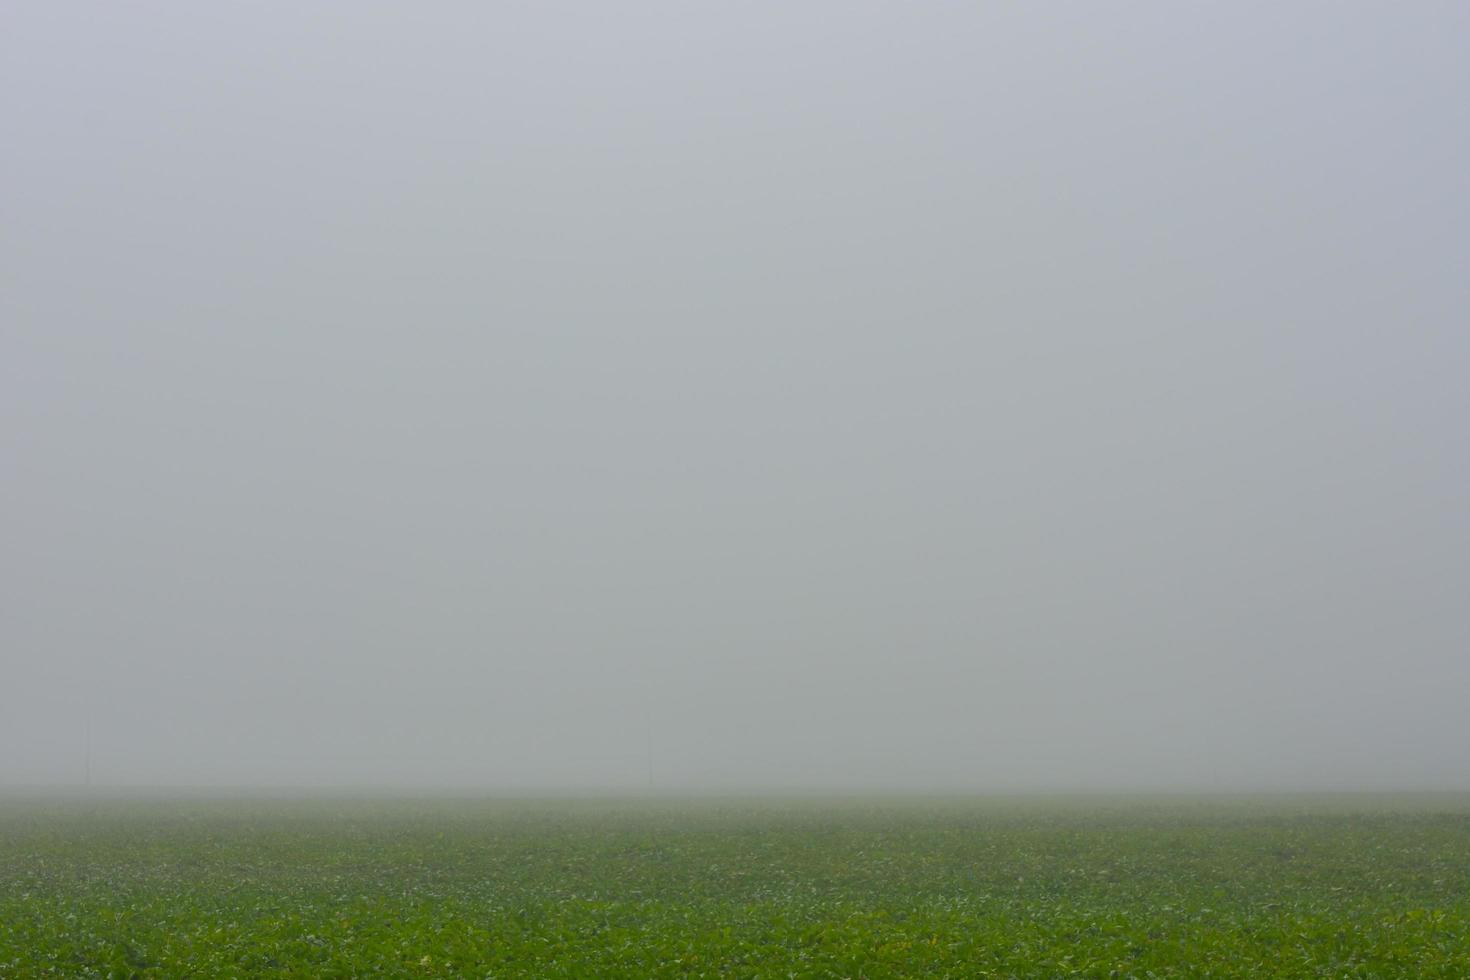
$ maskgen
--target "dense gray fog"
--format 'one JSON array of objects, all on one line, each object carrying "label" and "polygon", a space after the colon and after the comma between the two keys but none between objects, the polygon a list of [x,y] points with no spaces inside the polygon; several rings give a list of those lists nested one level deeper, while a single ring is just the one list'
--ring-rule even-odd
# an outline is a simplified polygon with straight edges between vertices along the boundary
[{"label": "dense gray fog", "polygon": [[0,785],[235,786],[433,786],[505,791],[1463,788],[1470,785],[1470,126],[1470,5],[1448,4],[492,3],[34,3],[0,12],[0,493]]}]

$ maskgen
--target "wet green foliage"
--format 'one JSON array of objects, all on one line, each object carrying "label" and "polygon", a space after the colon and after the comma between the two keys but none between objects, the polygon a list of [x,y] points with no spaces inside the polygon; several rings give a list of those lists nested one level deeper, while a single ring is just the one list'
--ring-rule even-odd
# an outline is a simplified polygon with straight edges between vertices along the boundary
[{"label": "wet green foliage", "polygon": [[1454,797],[1337,799],[792,802],[158,801],[0,802],[0,976],[130,976],[827,977],[1470,977],[1470,800]]}]

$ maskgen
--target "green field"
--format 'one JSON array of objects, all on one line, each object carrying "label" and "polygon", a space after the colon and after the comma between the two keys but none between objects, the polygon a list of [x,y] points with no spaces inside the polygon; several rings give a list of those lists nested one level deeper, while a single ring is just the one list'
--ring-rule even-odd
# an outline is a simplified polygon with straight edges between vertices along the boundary
[{"label": "green field", "polygon": [[1237,799],[1153,798],[828,801],[68,800],[11,799],[0,803],[0,976],[150,976],[839,977],[1470,976],[1470,798],[1365,796]]}]

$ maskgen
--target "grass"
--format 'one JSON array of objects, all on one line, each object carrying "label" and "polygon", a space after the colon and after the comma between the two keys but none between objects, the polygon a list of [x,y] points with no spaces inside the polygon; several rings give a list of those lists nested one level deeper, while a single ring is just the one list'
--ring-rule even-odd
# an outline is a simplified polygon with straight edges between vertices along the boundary
[{"label": "grass", "polygon": [[697,802],[364,800],[0,801],[0,977],[77,976],[878,977],[1470,977],[1470,798],[1398,797],[820,802],[706,800]]}]

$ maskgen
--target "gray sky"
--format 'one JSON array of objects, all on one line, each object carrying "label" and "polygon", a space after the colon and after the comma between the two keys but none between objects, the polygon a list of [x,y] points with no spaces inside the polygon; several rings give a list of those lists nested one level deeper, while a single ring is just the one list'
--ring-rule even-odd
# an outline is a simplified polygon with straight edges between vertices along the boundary
[{"label": "gray sky", "polygon": [[0,785],[80,781],[90,713],[95,781],[112,784],[384,784],[632,790],[658,788],[868,789],[1463,787],[1470,785],[1470,264],[1470,8],[1462,3],[908,3],[76,3],[8,2],[0,32]]}]

